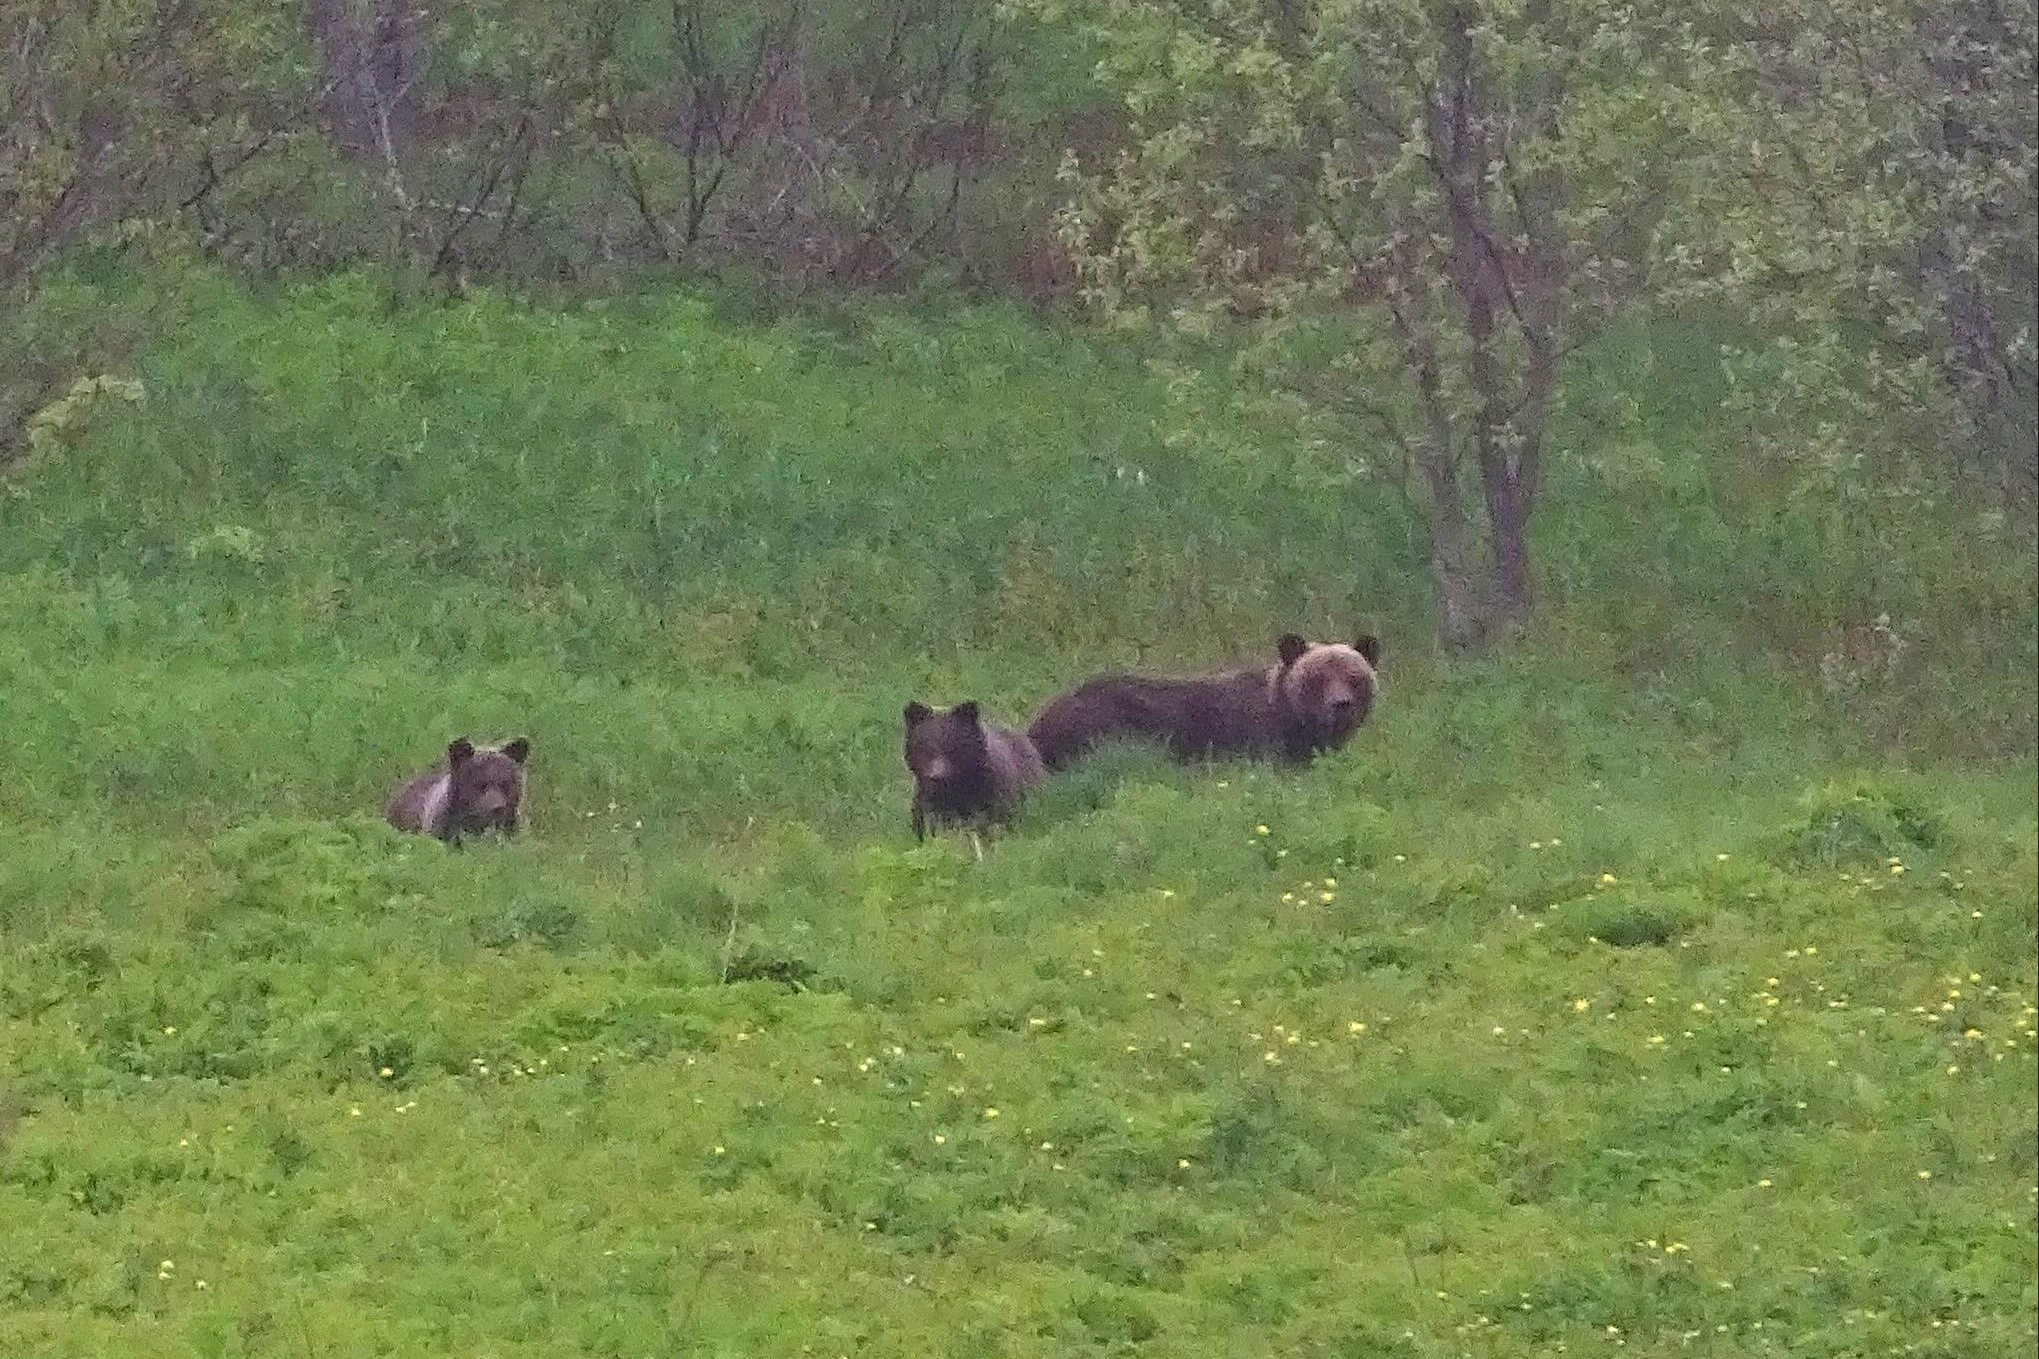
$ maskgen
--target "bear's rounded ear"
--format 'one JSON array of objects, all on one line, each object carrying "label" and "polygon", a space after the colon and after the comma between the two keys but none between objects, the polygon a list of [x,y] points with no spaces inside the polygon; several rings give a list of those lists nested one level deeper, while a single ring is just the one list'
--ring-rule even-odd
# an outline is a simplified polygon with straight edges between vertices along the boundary
[{"label": "bear's rounded ear", "polygon": [[968,700],[956,705],[951,711],[951,715],[972,726],[980,725],[979,704],[977,700]]},{"label": "bear's rounded ear", "polygon": [[524,764],[529,755],[530,747],[530,742],[528,738],[520,736],[506,743],[502,748],[502,753],[519,765]]},{"label": "bear's rounded ear", "polygon": [[476,749],[466,737],[453,739],[447,749],[448,767],[455,767],[472,758]]},{"label": "bear's rounded ear", "polygon": [[1284,666],[1292,665],[1309,650],[1310,645],[1306,639],[1295,633],[1285,633],[1277,640],[1277,655]]},{"label": "bear's rounded ear", "polygon": [[908,702],[904,709],[904,716],[906,724],[909,728],[919,724],[932,715],[931,709],[917,700]]},{"label": "bear's rounded ear", "polygon": [[1354,645],[1354,649],[1368,662],[1369,666],[1379,667],[1382,650],[1382,643],[1378,637],[1370,633],[1364,633],[1359,636]]}]

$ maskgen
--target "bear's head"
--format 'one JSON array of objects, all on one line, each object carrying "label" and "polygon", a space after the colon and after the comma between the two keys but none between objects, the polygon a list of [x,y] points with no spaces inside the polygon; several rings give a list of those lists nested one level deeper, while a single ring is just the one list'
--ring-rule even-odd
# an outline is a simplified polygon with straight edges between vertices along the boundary
[{"label": "bear's head", "polygon": [[977,701],[965,701],[946,711],[937,711],[917,701],[905,705],[905,759],[919,786],[938,796],[944,790],[966,791],[985,780],[988,760],[987,744]]},{"label": "bear's head", "polygon": [[450,742],[447,754],[446,832],[451,836],[517,828],[524,785],[524,767],[530,751],[530,740],[520,736],[497,748],[477,747],[463,737]]},{"label": "bear's head", "polygon": [[1278,640],[1277,651],[1281,663],[1273,678],[1278,704],[1291,733],[1291,744],[1300,754],[1341,747],[1366,719],[1380,687],[1377,670],[1382,649],[1378,637],[1363,633],[1352,645],[1313,643],[1295,634],[1286,634]]}]

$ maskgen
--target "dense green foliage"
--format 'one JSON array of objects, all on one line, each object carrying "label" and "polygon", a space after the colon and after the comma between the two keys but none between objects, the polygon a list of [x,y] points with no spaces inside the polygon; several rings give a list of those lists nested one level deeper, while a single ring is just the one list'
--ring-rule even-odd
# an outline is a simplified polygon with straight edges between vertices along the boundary
[{"label": "dense green foliage", "polygon": [[[1717,327],[1666,316],[1575,357],[1580,399],[1552,431],[1551,503],[1536,525],[1546,611],[1516,650],[1447,667],[1432,658],[1420,515],[1210,386],[1188,407],[1126,353],[989,308],[748,320],[672,293],[552,310],[489,296],[390,315],[376,282],[345,275],[259,294],[201,268],[146,276],[84,261],[46,292],[36,325],[112,315],[143,337],[121,384],[68,397],[0,495],[0,1350],[11,1354],[1474,1355],[2007,1355],[2035,1342],[2035,604],[2029,540],[1955,501],[1794,495],[1750,466],[1715,411]],[[1332,637],[1362,624],[1387,637],[1386,695],[1355,745],[1311,771],[1178,770],[1126,755],[1062,776],[988,854],[906,836],[899,705],[974,696],[1008,719],[1096,663],[1190,666],[1253,653],[1286,626]],[[455,733],[534,738],[532,834],[454,854],[375,823],[378,798]],[[1584,420],[1595,389],[1641,404],[1617,442]]]},{"label": "dense green foliage", "polygon": [[1486,3],[1481,0],[1109,0],[1029,0],[1028,12],[1077,26],[1102,54],[1096,71],[1129,123],[1124,145],[1063,163],[1072,198],[1059,219],[1089,302],[1124,325],[1165,334],[1231,338],[1238,362],[1332,430],[1353,463],[1400,484],[1426,508],[1430,571],[1442,639],[1472,649],[1531,614],[1538,586],[1528,527],[1545,500],[1546,436],[1571,394],[1571,354],[1673,298],[1722,297],[1757,318],[1733,343],[1731,407],[1751,432],[1751,456],[1790,470],[1809,494],[1967,490],[2028,510],[2039,488],[2035,424],[2039,142],[2033,138],[2039,12],[2030,5],[1816,1],[1754,16],[1741,4]]}]

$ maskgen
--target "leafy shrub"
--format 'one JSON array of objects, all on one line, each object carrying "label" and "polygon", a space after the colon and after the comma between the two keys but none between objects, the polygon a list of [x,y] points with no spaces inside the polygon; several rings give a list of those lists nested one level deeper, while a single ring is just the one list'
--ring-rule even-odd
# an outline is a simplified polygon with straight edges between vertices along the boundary
[{"label": "leafy shrub", "polygon": [[1799,817],[1777,836],[1782,860],[1796,865],[1822,867],[1882,865],[1892,859],[1941,846],[1945,836],[1944,820],[1937,812],[1888,784],[1869,779],[1824,784],[1801,799]]},{"label": "leafy shrub", "polygon": [[289,914],[381,913],[420,900],[413,857],[438,856],[446,851],[434,840],[400,834],[379,821],[360,816],[337,822],[267,819],[231,830],[218,837],[213,848],[213,862],[229,879],[223,901],[227,907]]}]

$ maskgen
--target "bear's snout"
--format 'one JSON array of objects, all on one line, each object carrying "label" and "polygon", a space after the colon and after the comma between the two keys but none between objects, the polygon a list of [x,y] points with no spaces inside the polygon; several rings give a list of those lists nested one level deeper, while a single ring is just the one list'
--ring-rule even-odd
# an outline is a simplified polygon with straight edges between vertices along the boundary
[{"label": "bear's snout", "polygon": [[1364,722],[1367,712],[1367,706],[1356,693],[1345,692],[1328,696],[1324,709],[1324,723],[1330,735],[1340,738],[1348,735]]}]

